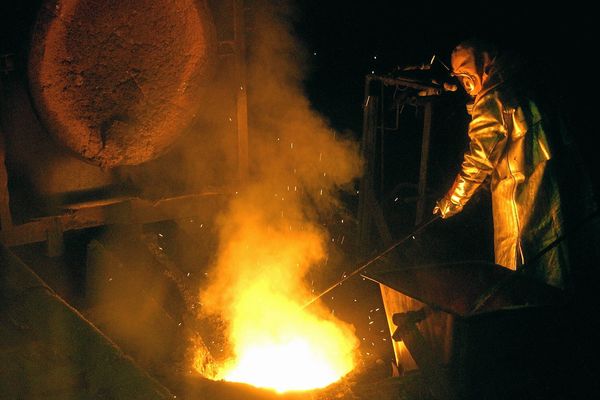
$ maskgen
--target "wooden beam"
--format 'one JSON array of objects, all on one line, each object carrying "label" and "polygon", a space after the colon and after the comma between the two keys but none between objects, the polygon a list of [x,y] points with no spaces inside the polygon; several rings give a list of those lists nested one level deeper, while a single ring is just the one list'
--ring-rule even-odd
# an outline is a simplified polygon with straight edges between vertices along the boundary
[{"label": "wooden beam", "polygon": [[49,233],[56,229],[58,223],[63,232],[74,230],[113,224],[128,224],[137,223],[142,224],[174,219],[191,218],[208,214],[213,209],[208,202],[217,205],[226,199],[225,192],[211,192],[164,199],[154,202],[137,198],[132,198],[116,201],[112,203],[106,201],[90,205],[81,205],[71,208],[66,208],[64,214],[53,216],[45,217],[0,231],[0,241],[7,246],[16,246],[31,243],[47,241]]}]

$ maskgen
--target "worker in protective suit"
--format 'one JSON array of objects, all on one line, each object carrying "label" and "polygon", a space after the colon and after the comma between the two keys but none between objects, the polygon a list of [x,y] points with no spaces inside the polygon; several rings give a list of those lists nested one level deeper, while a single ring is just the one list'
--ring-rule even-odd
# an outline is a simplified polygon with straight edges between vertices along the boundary
[{"label": "worker in protective suit", "polygon": [[433,212],[447,218],[459,213],[479,188],[490,183],[494,226],[494,250],[496,263],[513,270],[525,265],[528,273],[551,285],[563,288],[569,284],[570,265],[568,247],[563,239],[565,230],[563,206],[557,178],[555,173],[553,141],[549,136],[540,110],[534,101],[519,93],[520,89],[511,82],[511,71],[493,48],[477,41],[462,42],[455,48],[451,57],[452,75],[456,77],[473,100],[472,105],[468,109],[472,117],[468,130],[470,141],[459,172],[447,194],[437,202]]}]

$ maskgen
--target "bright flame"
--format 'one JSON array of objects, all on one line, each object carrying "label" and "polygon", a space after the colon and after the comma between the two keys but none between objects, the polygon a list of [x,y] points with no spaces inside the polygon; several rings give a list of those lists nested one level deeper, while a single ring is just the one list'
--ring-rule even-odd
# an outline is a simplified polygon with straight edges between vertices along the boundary
[{"label": "bright flame", "polygon": [[277,327],[277,322],[272,320],[273,326],[265,332],[258,332],[259,328],[246,337],[241,337],[235,347],[238,355],[235,364],[222,373],[224,380],[249,383],[261,387],[272,388],[279,392],[294,390],[305,390],[324,387],[338,380],[353,368],[352,354],[343,349],[351,339],[344,337],[345,333],[326,321],[320,321],[311,315],[291,311],[294,314],[280,321],[282,327]]},{"label": "bright flame", "polygon": [[303,278],[310,265],[324,258],[322,234],[314,228],[306,227],[301,231],[289,230],[289,223],[283,223],[277,228],[264,222],[260,211],[248,209],[250,204],[241,202],[244,212],[229,214],[228,228],[224,232],[228,239],[219,256],[216,280],[205,293],[205,306],[215,308],[228,323],[228,338],[232,346],[234,357],[226,362],[214,378],[247,383],[260,387],[271,388],[279,392],[322,388],[338,380],[354,368],[354,353],[358,343],[351,326],[335,318],[316,303],[307,308],[302,307],[311,296],[303,283]]},{"label": "bright flame", "polygon": [[352,350],[355,339],[352,331],[342,325],[338,327],[333,321],[323,320],[302,310],[300,306],[279,295],[272,293],[265,293],[254,296],[251,289],[243,308],[254,309],[254,312],[244,313],[236,322],[232,338],[237,356],[235,362],[223,371],[222,376],[224,380],[249,383],[261,387],[272,388],[279,392],[294,390],[305,390],[324,387],[338,380],[353,368]]},{"label": "bright flame", "polygon": [[[334,370],[334,366],[330,366],[325,358],[321,355],[305,340],[299,337],[287,343],[259,345],[245,349],[245,353],[241,355],[236,366],[226,374],[225,379],[230,381],[251,382],[256,386],[267,387],[273,386],[277,391],[296,390],[323,387],[339,379],[339,374]],[[280,368],[283,364],[286,368]]]}]

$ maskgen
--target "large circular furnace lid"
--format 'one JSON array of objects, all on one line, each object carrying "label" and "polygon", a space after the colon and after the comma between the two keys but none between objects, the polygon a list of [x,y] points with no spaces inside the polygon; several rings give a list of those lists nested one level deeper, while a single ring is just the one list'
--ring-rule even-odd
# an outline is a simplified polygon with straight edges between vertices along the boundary
[{"label": "large circular furnace lid", "polygon": [[191,121],[201,102],[201,87],[209,75],[216,48],[214,29],[206,2],[199,0],[50,0],[43,3],[33,32],[29,64],[30,89],[36,109],[47,130],[61,143],[87,160],[102,167],[141,163],[154,158],[170,146]]}]

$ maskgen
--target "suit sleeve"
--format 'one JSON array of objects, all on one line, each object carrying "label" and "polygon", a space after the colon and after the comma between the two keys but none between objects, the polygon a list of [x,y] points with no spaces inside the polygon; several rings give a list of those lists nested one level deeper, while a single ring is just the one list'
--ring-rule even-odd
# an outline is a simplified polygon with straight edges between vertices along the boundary
[{"label": "suit sleeve", "polygon": [[469,148],[465,153],[461,168],[447,196],[452,203],[464,206],[478,189],[488,176],[491,176],[506,147],[508,136],[501,103],[494,93],[489,93],[477,101],[472,111],[472,120],[469,125],[468,134],[470,139]]}]

